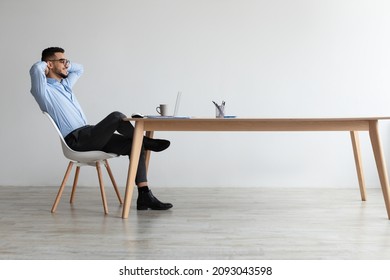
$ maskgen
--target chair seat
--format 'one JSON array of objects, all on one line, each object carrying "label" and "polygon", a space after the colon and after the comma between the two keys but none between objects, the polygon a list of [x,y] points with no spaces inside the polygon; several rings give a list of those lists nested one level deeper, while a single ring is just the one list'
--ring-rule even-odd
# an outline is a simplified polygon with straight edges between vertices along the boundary
[{"label": "chair seat", "polygon": [[65,157],[73,161],[87,164],[91,163],[94,165],[95,162],[104,160],[117,157],[119,156],[117,154],[102,152],[104,151],[75,151],[70,148],[65,142],[66,141],[61,141],[63,152]]}]

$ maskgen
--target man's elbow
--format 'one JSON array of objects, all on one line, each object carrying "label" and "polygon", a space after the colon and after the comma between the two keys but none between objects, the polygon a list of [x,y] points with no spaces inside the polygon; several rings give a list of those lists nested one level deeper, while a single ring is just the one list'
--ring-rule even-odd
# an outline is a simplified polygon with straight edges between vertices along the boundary
[{"label": "man's elbow", "polygon": [[45,72],[44,71],[46,67],[46,63],[39,61],[41,62],[38,62],[32,65],[29,72],[31,76],[36,76],[41,74]]}]

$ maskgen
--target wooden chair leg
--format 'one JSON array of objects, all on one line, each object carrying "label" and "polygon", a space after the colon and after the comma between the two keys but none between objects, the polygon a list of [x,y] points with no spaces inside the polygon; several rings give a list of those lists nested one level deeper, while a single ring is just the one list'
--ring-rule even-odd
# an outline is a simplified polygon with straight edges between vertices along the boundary
[{"label": "wooden chair leg", "polygon": [[96,162],[96,167],[98,175],[100,188],[101,192],[101,195],[104,209],[104,213],[107,214],[108,214],[108,210],[106,198],[104,187],[104,185],[102,177],[100,163],[98,162]]},{"label": "wooden chair leg", "polygon": [[80,170],[80,166],[77,166],[76,168],[74,180],[71,194],[70,201],[71,205],[73,203],[76,189],[79,175]]},{"label": "wooden chair leg", "polygon": [[104,163],[110,178],[112,183],[117,196],[120,203],[121,206],[123,203],[122,198],[118,189],[115,179],[113,175],[110,167],[107,160],[104,160]]},{"label": "wooden chair leg", "polygon": [[69,176],[72,168],[73,167],[73,163],[71,160],[69,163],[65,174],[61,185],[57,194],[57,196],[51,210],[52,214],[53,213],[55,212],[62,195],[63,191]]}]

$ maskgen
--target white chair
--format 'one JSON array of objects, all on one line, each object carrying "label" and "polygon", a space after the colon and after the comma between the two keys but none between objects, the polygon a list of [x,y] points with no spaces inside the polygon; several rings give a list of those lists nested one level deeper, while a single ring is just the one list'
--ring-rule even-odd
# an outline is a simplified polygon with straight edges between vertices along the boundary
[{"label": "white chair", "polygon": [[55,122],[47,112],[43,112],[48,118],[56,130],[60,138],[62,147],[63,153],[66,158],[70,160],[65,174],[61,185],[51,211],[53,213],[55,212],[60,200],[67,181],[73,166],[73,165],[77,165],[71,194],[70,203],[73,203],[79,174],[81,166],[95,166],[97,170],[100,188],[104,211],[105,214],[108,214],[108,210],[105,193],[100,164],[103,163],[105,166],[111,180],[117,196],[120,203],[122,206],[122,199],[118,189],[110,167],[108,163],[108,159],[118,157],[116,154],[106,153],[102,151],[91,151],[81,152],[72,150],[67,144],[64,139]]}]

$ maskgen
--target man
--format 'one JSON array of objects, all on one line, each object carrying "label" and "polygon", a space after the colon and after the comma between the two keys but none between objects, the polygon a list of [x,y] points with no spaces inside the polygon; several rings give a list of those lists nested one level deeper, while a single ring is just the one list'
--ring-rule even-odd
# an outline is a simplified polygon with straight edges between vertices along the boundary
[{"label": "man", "polygon": [[[42,56],[41,60],[33,65],[30,70],[31,82],[31,92],[35,99],[39,105],[41,110],[49,113],[55,122],[68,145],[73,149],[77,151],[82,151],[99,150],[110,153],[129,156],[131,149],[133,132],[134,128],[131,123],[123,120],[126,116],[119,112],[113,112],[96,125],[88,125],[85,115],[77,99],[72,90],[72,88],[83,72],[83,66],[75,63],[72,63],[66,58],[64,49],[57,47],[51,47],[42,51]],[[149,209],[158,210],[166,210],[172,207],[172,204],[160,202],[152,193],[148,186],[146,170],[144,150],[149,150],[157,152],[162,151],[168,148],[170,144],[168,140],[154,139],[144,137],[143,146],[141,153],[135,182],[138,188],[137,210],[144,210]]]}]

